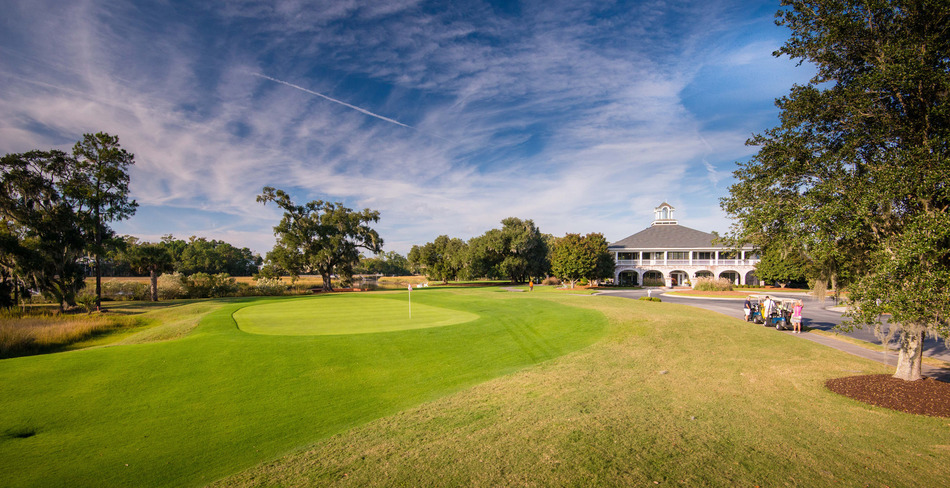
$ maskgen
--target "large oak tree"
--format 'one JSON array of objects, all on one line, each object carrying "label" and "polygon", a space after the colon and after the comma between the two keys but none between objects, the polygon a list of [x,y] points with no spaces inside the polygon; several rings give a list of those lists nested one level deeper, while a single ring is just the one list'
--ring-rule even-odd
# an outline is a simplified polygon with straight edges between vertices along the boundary
[{"label": "large oak tree", "polygon": [[591,233],[584,236],[577,234],[568,234],[561,238],[555,240],[552,247],[551,258],[552,271],[555,276],[563,280],[569,280],[572,289],[579,279],[586,279],[590,281],[613,277],[615,262],[613,256],[608,250],[608,243],[601,233]]},{"label": "large oak tree", "polygon": [[485,234],[471,239],[468,244],[469,250],[468,260],[473,276],[506,277],[513,283],[526,282],[529,278],[545,276],[550,270],[550,264],[547,257],[548,252],[547,241],[532,220],[510,217],[502,220],[502,229],[490,229]]},{"label": "large oak tree", "polygon": [[68,197],[69,189],[81,183],[83,179],[77,170],[75,160],[62,151],[53,150],[4,155],[0,160],[0,256],[0,264],[16,292],[24,285],[39,291],[60,305],[61,310],[74,305],[76,294],[84,285],[84,271],[81,263],[87,243],[84,232],[87,227],[80,212],[81,204]]},{"label": "large oak tree", "polygon": [[375,253],[381,252],[383,241],[368,224],[378,222],[380,212],[367,209],[357,212],[340,204],[316,200],[303,205],[296,205],[285,191],[266,186],[256,200],[263,203],[273,202],[285,211],[282,219],[274,229],[278,242],[266,258],[276,267],[287,272],[295,278],[302,273],[315,273],[321,275],[324,291],[332,291],[331,279],[334,274],[347,280],[351,278],[353,269],[360,261],[360,248]]},{"label": "large oak tree", "polygon": [[441,280],[444,284],[451,280],[457,279],[461,271],[466,267],[467,247],[465,242],[458,238],[450,238],[446,235],[440,235],[433,241],[421,246],[413,246],[408,257],[409,263],[420,267],[430,280]]},{"label": "large oak tree", "polygon": [[723,208],[738,220],[732,237],[764,246],[771,239],[795,241],[832,279],[846,266],[854,279],[849,287],[850,315],[856,325],[870,325],[881,331],[881,316],[887,312],[900,348],[896,377],[911,381],[921,377],[922,344],[926,334],[947,339],[950,309],[950,71],[950,3],[943,0],[798,0],[784,2],[776,22],[791,29],[790,39],[775,53],[815,65],[818,74],[807,84],[793,87],[790,94],[778,100],[781,124],[749,140],[761,149],[749,162],[739,164],[729,196],[723,200]]}]

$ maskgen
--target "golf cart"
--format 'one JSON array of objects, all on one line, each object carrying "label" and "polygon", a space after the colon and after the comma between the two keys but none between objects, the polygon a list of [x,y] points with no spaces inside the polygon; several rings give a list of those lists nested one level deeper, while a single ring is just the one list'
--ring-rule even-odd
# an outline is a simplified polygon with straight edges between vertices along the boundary
[{"label": "golf cart", "polygon": [[749,295],[748,298],[752,306],[750,319],[753,323],[760,324],[767,326],[774,326],[777,330],[781,330],[790,328],[790,321],[792,310],[796,301],[795,299],[773,297],[774,306],[770,317],[763,317],[764,309],[764,303],[767,295]]}]

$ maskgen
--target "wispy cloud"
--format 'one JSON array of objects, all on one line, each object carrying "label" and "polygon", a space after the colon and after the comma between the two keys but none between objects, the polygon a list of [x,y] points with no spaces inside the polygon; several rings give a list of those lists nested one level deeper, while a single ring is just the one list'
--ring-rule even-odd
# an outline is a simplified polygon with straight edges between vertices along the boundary
[{"label": "wispy cloud", "polygon": [[[647,2],[607,7],[598,2],[525,2],[510,12],[476,1],[421,6],[418,1],[236,2],[191,5],[179,12],[164,4],[78,2],[62,8],[27,1],[13,2],[0,34],[0,113],[0,150],[10,152],[50,146],[68,147],[86,131],[113,131],[137,157],[131,183],[142,214],[116,227],[150,239],[169,233],[230,239],[265,253],[273,243],[271,227],[279,218],[276,208],[259,206],[253,198],[265,184],[288,189],[300,202],[317,198],[381,210],[379,229],[389,248],[402,251],[443,233],[464,238],[482,233],[510,215],[533,219],[547,233],[603,231],[609,239],[620,239],[647,224],[657,202],[669,198],[685,217],[725,230],[718,204],[725,167],[753,151],[742,143],[774,111],[770,100],[791,83],[775,74],[752,75],[772,39],[735,31],[755,24],[738,15],[742,2]],[[726,91],[755,93],[744,112],[704,108]],[[723,79],[722,85],[706,85],[704,78],[711,70]],[[727,77],[737,66],[746,71],[741,80]]]}]

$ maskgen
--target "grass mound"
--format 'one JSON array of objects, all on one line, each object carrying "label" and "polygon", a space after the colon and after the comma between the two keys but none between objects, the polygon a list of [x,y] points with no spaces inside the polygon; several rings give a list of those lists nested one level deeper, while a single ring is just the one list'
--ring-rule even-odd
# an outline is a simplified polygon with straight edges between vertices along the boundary
[{"label": "grass mound", "polygon": [[480,318],[477,314],[419,303],[411,304],[404,293],[396,295],[385,294],[367,295],[356,295],[350,294],[330,296],[320,300],[305,299],[250,306],[236,311],[233,317],[241,330],[249,333],[275,335],[337,335],[388,332],[445,326],[469,322]]}]

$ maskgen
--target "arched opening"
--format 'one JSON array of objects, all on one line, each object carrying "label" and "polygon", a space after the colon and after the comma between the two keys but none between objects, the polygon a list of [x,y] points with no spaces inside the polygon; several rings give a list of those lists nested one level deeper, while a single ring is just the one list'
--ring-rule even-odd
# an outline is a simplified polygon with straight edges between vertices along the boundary
[{"label": "arched opening", "polygon": [[685,271],[679,270],[674,271],[670,272],[671,282],[671,286],[686,286],[689,280],[689,275]]},{"label": "arched opening", "polygon": [[724,271],[719,274],[719,277],[729,279],[734,285],[738,285],[740,276],[738,272],[729,270],[731,271]]},{"label": "arched opening", "polygon": [[698,278],[707,278],[711,279],[714,278],[714,274],[710,271],[706,270],[700,270],[695,273],[695,277]]},{"label": "arched opening", "polygon": [[639,273],[635,271],[630,270],[620,271],[619,278],[619,286],[635,286],[639,285]]},{"label": "arched opening", "polygon": [[745,285],[759,286],[761,284],[760,283],[759,279],[755,276],[754,271],[749,271],[745,276]]},{"label": "arched opening", "polygon": [[648,271],[643,274],[643,286],[665,286],[664,276],[662,272],[656,271]]}]

